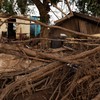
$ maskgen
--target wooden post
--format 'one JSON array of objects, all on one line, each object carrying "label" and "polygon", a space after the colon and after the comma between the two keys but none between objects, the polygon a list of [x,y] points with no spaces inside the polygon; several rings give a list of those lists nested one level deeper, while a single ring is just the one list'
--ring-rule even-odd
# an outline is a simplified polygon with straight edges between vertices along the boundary
[{"label": "wooden post", "polygon": [[[48,38],[49,34],[48,29],[47,27],[42,27],[42,32],[41,37],[44,38]],[[49,41],[47,40],[41,40],[41,45],[42,49],[48,49],[49,47]]]}]

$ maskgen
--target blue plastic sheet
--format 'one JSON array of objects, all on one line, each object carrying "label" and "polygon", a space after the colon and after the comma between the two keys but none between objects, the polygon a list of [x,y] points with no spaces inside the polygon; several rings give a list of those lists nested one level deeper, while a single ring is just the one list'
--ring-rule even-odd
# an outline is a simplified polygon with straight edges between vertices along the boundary
[{"label": "blue plastic sheet", "polygon": [[[34,36],[35,36],[39,35],[41,30],[41,26],[37,24],[33,24],[33,22],[30,26],[30,33]],[[40,19],[36,16],[31,16],[30,19],[37,20],[38,20]]]}]

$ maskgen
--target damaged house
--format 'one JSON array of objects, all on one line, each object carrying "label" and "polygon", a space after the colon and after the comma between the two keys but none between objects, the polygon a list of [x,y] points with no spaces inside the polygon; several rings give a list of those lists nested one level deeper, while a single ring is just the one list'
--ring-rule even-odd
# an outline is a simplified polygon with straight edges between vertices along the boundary
[{"label": "damaged house", "polygon": [[[86,15],[79,13],[73,12],[73,17],[72,15],[69,19],[67,16],[61,19],[56,21],[55,24],[56,26],[60,26],[67,29],[74,31],[74,32],[78,32],[86,34],[94,35],[95,34],[100,35],[100,18],[98,18],[91,16]],[[60,36],[60,34],[67,34],[69,38],[70,37],[77,37],[75,36],[71,36],[73,35],[69,33],[68,35],[68,32],[63,31],[59,29],[52,29],[50,33],[50,37],[54,36],[52,37],[56,38]]]},{"label": "damaged house", "polygon": [[[0,19],[1,25],[2,23],[0,30],[0,38],[1,36],[6,37],[10,39],[27,39],[31,37],[38,36],[36,35],[40,34],[41,27],[39,27],[41,26],[34,23],[35,22],[28,21],[23,19],[11,18],[7,20],[6,21],[7,17],[8,16],[3,16],[5,17],[0,17]],[[35,20],[39,20],[39,17],[35,16],[31,16],[30,18],[30,16],[26,16],[27,19],[28,17],[31,21],[32,19]],[[3,21],[5,23],[2,24]]]}]

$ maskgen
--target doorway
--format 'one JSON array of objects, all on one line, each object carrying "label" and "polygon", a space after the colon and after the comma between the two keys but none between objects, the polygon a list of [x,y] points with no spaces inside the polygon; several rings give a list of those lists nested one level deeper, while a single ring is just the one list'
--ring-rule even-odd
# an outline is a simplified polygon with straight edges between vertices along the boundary
[{"label": "doorway", "polygon": [[14,22],[16,22],[16,19],[8,19],[8,39],[16,39],[16,30]]}]

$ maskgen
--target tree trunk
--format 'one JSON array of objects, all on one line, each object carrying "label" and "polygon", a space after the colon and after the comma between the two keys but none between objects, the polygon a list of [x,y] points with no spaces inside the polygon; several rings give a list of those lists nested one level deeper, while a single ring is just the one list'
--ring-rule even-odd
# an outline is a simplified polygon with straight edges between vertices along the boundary
[{"label": "tree trunk", "polygon": [[[49,11],[50,10],[47,0],[43,0],[43,3],[40,2],[40,0],[34,0],[34,2],[38,9],[40,14],[40,20],[45,23],[48,24],[49,20],[48,10]],[[48,38],[48,34],[47,27],[46,29],[43,25],[41,28],[41,37],[46,38]],[[41,41],[41,45],[43,48],[47,48],[48,46],[48,41],[41,40],[43,41]]]}]

